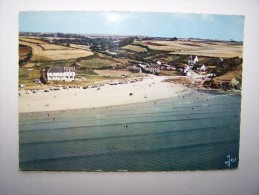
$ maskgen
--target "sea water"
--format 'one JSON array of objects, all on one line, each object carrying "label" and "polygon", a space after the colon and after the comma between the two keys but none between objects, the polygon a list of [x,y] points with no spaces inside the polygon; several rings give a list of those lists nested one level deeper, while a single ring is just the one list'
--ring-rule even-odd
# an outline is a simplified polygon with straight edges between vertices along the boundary
[{"label": "sea water", "polygon": [[21,170],[86,171],[163,171],[186,170],[208,170],[237,168],[239,160],[239,143],[241,96],[234,94],[217,94],[196,91],[165,99],[140,103],[117,106],[45,113],[24,114],[19,117],[19,158]]}]

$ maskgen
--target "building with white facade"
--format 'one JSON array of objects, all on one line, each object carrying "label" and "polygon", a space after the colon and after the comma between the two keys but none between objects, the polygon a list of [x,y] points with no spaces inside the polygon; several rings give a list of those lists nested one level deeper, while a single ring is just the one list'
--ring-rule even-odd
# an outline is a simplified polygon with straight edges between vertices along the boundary
[{"label": "building with white facade", "polygon": [[188,65],[194,65],[199,62],[198,57],[196,56],[190,56],[188,60]]},{"label": "building with white facade", "polygon": [[71,81],[75,80],[75,67],[52,67],[47,70],[46,77],[48,81]]},{"label": "building with white facade", "polygon": [[136,66],[141,68],[141,72],[145,72],[153,74],[157,74],[160,73],[160,65],[156,64],[149,64],[151,65],[147,64],[143,65],[144,64],[136,64],[138,65]]}]

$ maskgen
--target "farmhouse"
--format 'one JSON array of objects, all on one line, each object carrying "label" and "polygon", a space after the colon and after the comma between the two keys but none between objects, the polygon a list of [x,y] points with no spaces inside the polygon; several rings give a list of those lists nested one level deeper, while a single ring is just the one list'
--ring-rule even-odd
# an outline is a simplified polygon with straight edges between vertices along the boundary
[{"label": "farmhouse", "polygon": [[153,74],[161,73],[160,72],[160,65],[156,64],[153,64],[149,65],[149,66],[147,70],[148,71]]},{"label": "farmhouse", "polygon": [[140,70],[143,72],[154,74],[156,74],[160,73],[160,65],[156,64],[147,65],[139,64],[136,66],[142,69]]},{"label": "farmhouse", "polygon": [[70,81],[75,80],[75,67],[52,67],[47,70],[46,77],[48,81]]}]

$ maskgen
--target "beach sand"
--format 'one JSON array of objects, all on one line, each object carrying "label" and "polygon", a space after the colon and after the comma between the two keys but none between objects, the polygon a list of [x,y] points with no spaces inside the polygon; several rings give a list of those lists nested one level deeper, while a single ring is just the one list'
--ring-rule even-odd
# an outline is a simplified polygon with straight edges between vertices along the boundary
[{"label": "beach sand", "polygon": [[113,85],[106,84],[98,88],[90,88],[86,89],[80,88],[73,88],[65,89],[61,88],[60,90],[54,91],[44,92],[43,90],[36,93],[29,92],[29,94],[26,94],[27,91],[23,90],[19,91],[19,113],[39,112],[48,111],[68,110],[73,109],[91,108],[96,107],[102,107],[135,103],[150,101],[154,101],[160,99],[176,96],[180,94],[185,93],[191,89],[183,85],[179,84],[163,82],[166,79],[171,78],[167,76],[156,76],[152,75],[152,76],[143,79],[132,83]]}]

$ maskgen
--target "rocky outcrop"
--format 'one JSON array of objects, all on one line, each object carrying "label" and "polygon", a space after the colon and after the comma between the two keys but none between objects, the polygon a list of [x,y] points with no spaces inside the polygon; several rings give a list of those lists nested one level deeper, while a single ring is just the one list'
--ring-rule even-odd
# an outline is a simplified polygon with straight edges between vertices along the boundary
[{"label": "rocky outcrop", "polygon": [[213,79],[209,81],[205,81],[203,85],[203,86],[207,88],[220,89],[227,91],[227,90],[231,90],[235,89],[237,90],[241,90],[242,81],[239,79],[234,77],[230,80],[217,81]]}]

